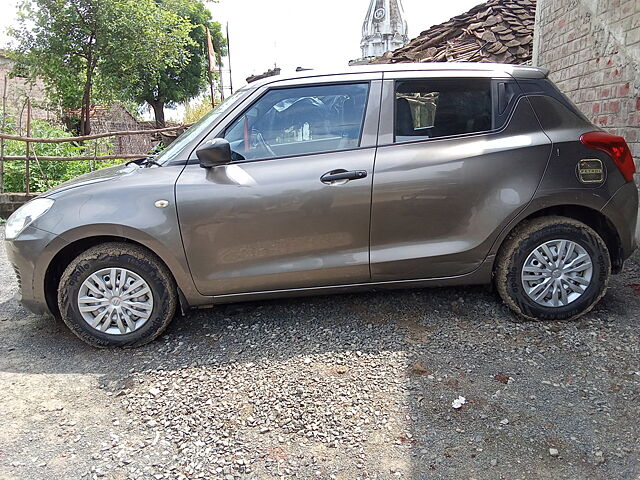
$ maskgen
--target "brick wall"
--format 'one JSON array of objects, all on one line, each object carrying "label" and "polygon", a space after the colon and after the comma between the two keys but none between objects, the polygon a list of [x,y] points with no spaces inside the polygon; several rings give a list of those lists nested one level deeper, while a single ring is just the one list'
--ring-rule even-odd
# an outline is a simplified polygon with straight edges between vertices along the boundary
[{"label": "brick wall", "polygon": [[640,167],[640,0],[538,0],[535,31],[533,64],[551,69],[550,77],[563,92],[569,96],[594,124],[612,133],[624,136],[631,149],[638,167]]},{"label": "brick wall", "polygon": [[19,128],[24,128],[26,123],[26,103],[27,97],[31,98],[32,106],[32,118],[39,119],[56,120],[58,112],[50,105],[46,95],[44,83],[40,80],[36,80],[33,84],[26,79],[19,77],[12,77],[11,74],[14,64],[12,60],[0,53],[0,96],[4,95],[4,82],[6,77],[7,85],[7,114],[13,118]]},{"label": "brick wall", "polygon": [[[101,107],[101,112],[92,117],[91,124],[92,134],[118,131],[144,130],[145,126],[143,122],[138,122],[122,105],[114,104],[109,106]],[[135,154],[146,153],[153,148],[156,143],[150,135],[137,135],[118,137],[104,140],[105,145],[102,150],[104,151],[108,150],[113,153],[118,154]]]}]

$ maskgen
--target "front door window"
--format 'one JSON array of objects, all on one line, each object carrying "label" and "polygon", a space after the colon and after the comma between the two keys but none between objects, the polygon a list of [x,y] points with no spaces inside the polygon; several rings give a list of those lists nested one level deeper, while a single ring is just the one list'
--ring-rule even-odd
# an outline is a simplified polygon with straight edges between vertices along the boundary
[{"label": "front door window", "polygon": [[369,87],[368,83],[315,86],[270,90],[257,101],[226,130],[225,137],[231,144],[234,160],[254,160],[328,152],[351,149],[359,147]]}]

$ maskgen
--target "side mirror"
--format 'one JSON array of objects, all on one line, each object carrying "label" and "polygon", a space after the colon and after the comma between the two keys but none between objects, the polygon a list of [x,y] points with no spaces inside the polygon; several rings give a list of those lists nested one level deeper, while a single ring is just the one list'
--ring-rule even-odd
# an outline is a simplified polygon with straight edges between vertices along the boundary
[{"label": "side mirror", "polygon": [[206,142],[195,151],[202,168],[211,168],[216,166],[230,163],[232,159],[231,152],[231,148],[229,142],[223,138],[216,138]]}]

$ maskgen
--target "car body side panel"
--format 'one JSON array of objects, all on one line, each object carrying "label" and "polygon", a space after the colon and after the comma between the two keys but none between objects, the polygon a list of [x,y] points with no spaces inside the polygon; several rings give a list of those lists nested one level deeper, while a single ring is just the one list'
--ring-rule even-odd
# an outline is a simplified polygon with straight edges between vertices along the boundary
[{"label": "car body side panel", "polygon": [[371,248],[371,268],[373,281],[453,276],[469,273],[481,264],[501,230],[529,203],[544,172],[551,150],[551,142],[542,131],[529,103],[521,97],[506,128],[499,132],[392,145],[379,147],[376,159],[372,207]]},{"label": "car body side panel", "polygon": [[[194,165],[188,165],[177,183],[178,209],[183,240],[191,271],[199,292],[209,295],[369,281],[369,220],[371,193],[371,179],[375,148],[239,163],[204,169]],[[367,177],[339,185],[326,185],[319,180],[323,174],[338,169],[367,171]]]},{"label": "car body side panel", "polygon": [[[183,166],[167,166],[160,168],[147,168],[131,167],[130,173],[82,188],[73,188],[52,196],[56,201],[47,214],[37,221],[37,227],[53,234],[54,238],[41,253],[42,258],[38,260],[34,277],[37,283],[34,287],[39,291],[43,290],[45,273],[50,262],[65,245],[92,237],[107,236],[121,237],[142,244],[159,256],[172,272],[179,287],[186,297],[198,303],[198,295],[189,272],[180,236],[174,194],[174,183]],[[158,208],[153,205],[158,200],[169,200],[167,208]]]}]

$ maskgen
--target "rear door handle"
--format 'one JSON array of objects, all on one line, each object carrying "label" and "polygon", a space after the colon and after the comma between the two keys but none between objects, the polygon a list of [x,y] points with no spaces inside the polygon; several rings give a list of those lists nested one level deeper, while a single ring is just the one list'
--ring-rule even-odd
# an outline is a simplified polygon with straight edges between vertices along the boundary
[{"label": "rear door handle", "polygon": [[338,169],[326,173],[319,179],[326,184],[345,183],[351,180],[361,179],[367,177],[367,171],[362,170],[348,171],[342,169]]}]

